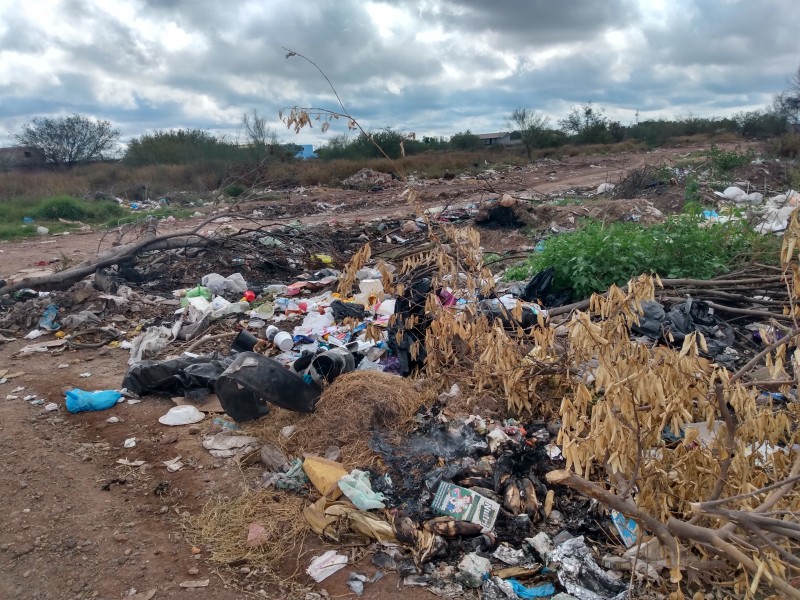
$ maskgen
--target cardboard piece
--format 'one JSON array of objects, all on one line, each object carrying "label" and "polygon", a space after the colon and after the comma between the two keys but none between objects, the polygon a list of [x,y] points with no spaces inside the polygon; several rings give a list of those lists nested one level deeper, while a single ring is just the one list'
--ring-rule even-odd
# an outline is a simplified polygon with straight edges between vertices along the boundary
[{"label": "cardboard piece", "polygon": [[338,482],[343,476],[348,474],[341,464],[321,457],[313,456],[307,456],[303,463],[303,469],[311,482],[320,493],[330,499],[334,500],[342,495],[342,490],[338,487]]},{"label": "cardboard piece", "polygon": [[489,531],[493,528],[501,506],[496,502],[468,489],[443,481],[439,486],[431,505],[435,512],[445,515],[450,516],[458,520],[466,521],[479,524]]},{"label": "cardboard piece", "polygon": [[216,394],[209,394],[207,398],[201,403],[196,403],[185,397],[173,397],[172,400],[177,406],[189,405],[193,406],[202,412],[211,413],[223,413],[225,412]]}]

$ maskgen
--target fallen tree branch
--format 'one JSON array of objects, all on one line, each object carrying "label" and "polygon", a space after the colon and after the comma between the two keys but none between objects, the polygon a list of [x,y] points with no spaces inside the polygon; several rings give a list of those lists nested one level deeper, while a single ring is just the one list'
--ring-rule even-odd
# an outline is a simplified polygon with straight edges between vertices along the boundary
[{"label": "fallen tree branch", "polygon": [[98,269],[108,267],[130,259],[141,253],[160,250],[169,250],[207,243],[209,239],[198,233],[203,227],[220,218],[241,216],[234,214],[226,213],[212,216],[206,219],[191,230],[148,238],[136,244],[119,247],[88,264],[83,264],[46,276],[25,278],[17,282],[8,284],[0,289],[0,295],[8,294],[24,288],[39,289],[52,289],[58,287],[71,285],[92,274]]},{"label": "fallen tree branch", "polygon": [[[547,473],[546,478],[550,484],[565,485],[589,497],[597,500],[633,519],[652,532],[662,542],[672,558],[674,563],[678,564],[681,549],[678,540],[701,544],[728,559],[729,564],[736,566],[741,565],[754,576],[759,576],[763,571],[755,561],[726,539],[733,533],[700,526],[671,517],[666,524],[637,507],[633,501],[625,499],[569,471],[558,470]],[[800,600],[800,591],[792,586],[789,582],[772,572],[765,572],[764,575],[775,589],[785,594],[786,598]]]}]

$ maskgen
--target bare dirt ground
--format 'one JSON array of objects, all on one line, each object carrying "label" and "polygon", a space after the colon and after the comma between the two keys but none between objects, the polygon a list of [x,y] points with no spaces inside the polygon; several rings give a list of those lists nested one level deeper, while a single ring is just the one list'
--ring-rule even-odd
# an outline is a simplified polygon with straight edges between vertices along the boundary
[{"label": "bare dirt ground", "polygon": [[[199,433],[160,425],[156,419],[173,405],[167,398],[148,397],[138,404],[119,404],[108,411],[70,415],[63,406],[65,389],[117,389],[126,370],[127,350],[78,350],[11,358],[26,342],[18,340],[0,345],[0,370],[21,373],[0,386],[0,487],[2,494],[0,521],[0,598],[40,600],[81,599],[116,599],[156,589],[154,598],[241,598],[264,589],[260,597],[282,598],[284,591],[257,585],[243,572],[233,587],[217,575],[203,548],[195,555],[181,528],[182,515],[198,511],[206,502],[220,494],[235,495],[248,475],[227,461],[213,458],[199,445]],[[544,164],[508,172],[486,182],[474,179],[435,183],[416,187],[424,207],[477,200],[504,192],[563,192],[617,180],[630,168],[675,159],[699,147],[663,149],[650,153],[571,157],[556,165]],[[270,203],[274,215],[297,217],[306,224],[333,222],[342,223],[386,217],[404,217],[413,211],[399,196],[402,187],[371,193],[313,188]],[[78,263],[112,242],[95,233],[0,244],[0,278],[36,266],[36,262],[65,258]],[[365,590],[364,598],[402,598],[431,597],[424,589],[398,589],[397,577],[391,574]],[[344,583],[350,567],[320,585],[334,597],[350,593]],[[29,394],[60,406],[52,413],[23,400]],[[180,455],[187,468],[172,474],[160,463]],[[161,233],[189,228],[202,219],[195,218],[162,227]],[[182,590],[181,582],[209,579],[208,587]],[[288,572],[306,567],[310,553],[285,566]],[[337,206],[308,216],[308,207],[320,202]],[[145,467],[137,468],[117,464],[120,459],[147,461]],[[377,569],[368,563],[357,569],[371,576]],[[125,450],[123,440],[136,437],[136,447]],[[106,419],[116,415],[121,421],[112,425]]]}]

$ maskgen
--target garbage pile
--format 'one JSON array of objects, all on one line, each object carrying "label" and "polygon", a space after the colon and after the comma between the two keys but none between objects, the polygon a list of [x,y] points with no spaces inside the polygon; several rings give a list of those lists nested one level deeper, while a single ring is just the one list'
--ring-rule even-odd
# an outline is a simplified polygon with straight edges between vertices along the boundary
[{"label": "garbage pile", "polygon": [[[424,587],[439,596],[457,598],[477,589],[484,598],[622,598],[648,587],[663,587],[683,569],[707,586],[753,576],[746,539],[738,562],[725,554],[704,572],[708,543],[729,521],[753,536],[764,532],[742,513],[764,511],[764,504],[739,497],[793,479],[799,467],[796,390],[786,382],[795,371],[789,356],[798,332],[779,322],[760,323],[746,335],[750,354],[732,352],[738,332],[714,311],[715,303],[697,298],[657,303],[654,278],[642,277],[576,308],[568,294],[551,291],[552,269],[536,274],[526,285],[506,286],[484,266],[479,234],[471,228],[458,229],[428,214],[405,239],[382,232],[393,252],[374,258],[371,244],[363,245],[344,266],[319,245],[302,255],[292,253],[297,237],[285,231],[237,233],[234,247],[243,260],[195,277],[162,297],[116,273],[99,272],[65,292],[19,291],[0,324],[10,334],[49,338],[26,346],[22,352],[103,347],[124,352],[128,365],[119,390],[72,390],[65,403],[69,413],[104,409],[159,393],[181,400],[158,420],[166,426],[197,426],[208,412],[219,414],[200,442],[213,457],[260,465],[248,493],[265,505],[295,508],[305,527],[334,548],[309,559],[304,571],[319,584],[346,567],[353,569],[346,583],[357,596],[393,571],[402,585]],[[240,557],[276,559],[269,547],[269,523],[255,520],[232,532]],[[253,280],[255,255],[267,248],[295,261],[282,283]],[[777,391],[766,394],[740,380],[763,357]],[[693,511],[702,511],[699,540],[668,529],[670,520],[688,523]],[[796,514],[800,493],[788,489],[772,503],[775,511]],[[370,572],[362,572],[344,549],[356,545],[369,549]],[[786,526],[758,521],[780,548],[792,547],[792,537],[776,539]],[[779,274],[757,289],[787,287]],[[408,238],[425,233],[427,242],[416,246]],[[183,468],[178,458],[167,469]]]},{"label": "garbage pile", "polygon": [[394,174],[378,172],[368,168],[364,168],[342,181],[342,185],[347,188],[363,191],[380,191],[387,188],[400,186],[400,182]]},{"label": "garbage pile", "polygon": [[[738,186],[730,186],[722,192],[714,192],[716,196],[737,207],[749,209],[758,221],[755,227],[756,232],[764,234],[782,232],[788,227],[788,221],[794,209],[800,206],[800,193],[791,189],[784,194],[777,194],[765,200],[762,193],[755,191],[747,193]],[[722,218],[717,216],[717,220]]]}]

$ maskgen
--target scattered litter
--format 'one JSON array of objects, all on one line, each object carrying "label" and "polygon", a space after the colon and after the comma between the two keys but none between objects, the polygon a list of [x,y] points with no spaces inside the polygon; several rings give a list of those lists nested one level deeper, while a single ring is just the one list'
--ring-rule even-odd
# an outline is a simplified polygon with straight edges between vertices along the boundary
[{"label": "scattered litter", "polygon": [[44,409],[49,412],[57,411],[59,409],[59,405],[55,403],[49,403],[44,405]]},{"label": "scattered litter", "polygon": [[205,449],[209,451],[212,456],[219,458],[228,458],[236,455],[240,453],[244,453],[255,450],[261,443],[256,437],[222,434],[217,434],[212,436],[207,436],[203,438],[202,444]]},{"label": "scattered litter", "polygon": [[360,470],[354,469],[351,473],[343,476],[338,480],[338,485],[342,492],[361,510],[384,509],[386,506],[384,502],[385,498],[383,494],[374,492],[370,481],[369,474]]},{"label": "scattered litter", "polygon": [[128,449],[132,448],[136,446],[137,441],[135,437],[131,437],[133,438],[128,438],[124,440],[123,447],[127,449]]},{"label": "scattered litter", "polygon": [[586,545],[583,536],[570,539],[562,544],[553,552],[552,561],[558,565],[558,579],[562,586],[571,594],[582,600],[623,600],[628,597],[628,586],[626,581],[613,578],[597,564],[590,550]]},{"label": "scattered litter", "polygon": [[632,519],[627,518],[616,510],[611,510],[611,516],[612,520],[624,543],[628,548],[632,547],[637,541],[639,532],[637,523]]},{"label": "scattered litter", "polygon": [[496,502],[485,497],[471,490],[446,482],[441,482],[430,506],[436,511],[462,521],[466,521],[478,524],[488,530],[493,528],[500,510],[500,505]]},{"label": "scattered litter", "polygon": [[528,588],[512,578],[506,580],[512,587],[514,592],[518,598],[527,599],[548,597],[555,594],[555,587],[552,583],[547,583]]},{"label": "scattered litter", "polygon": [[321,457],[313,456],[307,456],[303,463],[303,470],[311,482],[320,494],[333,500],[342,495],[342,490],[338,484],[339,481],[348,474],[341,464]]},{"label": "scattered litter", "polygon": [[135,467],[140,467],[145,464],[144,460],[131,461],[127,459],[117,459],[116,463],[124,466]]},{"label": "scattered litter", "polygon": [[178,587],[191,589],[194,588],[199,588],[208,587],[210,580],[207,579],[203,580],[192,580],[181,582]]},{"label": "scattered litter", "polygon": [[79,377],[84,378],[88,378],[92,376],[92,373],[90,372],[84,372],[79,375]]},{"label": "scattered litter", "polygon": [[112,424],[116,424],[120,422],[120,419],[117,417],[113,416],[106,419],[106,422]]},{"label": "scattered litter", "polygon": [[248,530],[248,534],[246,543],[248,547],[254,548],[263,545],[269,541],[269,537],[265,528],[257,523],[250,523]]},{"label": "scattered litter", "polygon": [[167,469],[171,473],[176,472],[182,469],[184,465],[180,460],[182,456],[177,456],[176,458],[166,461],[162,461],[162,463]]},{"label": "scattered litter", "polygon": [[319,556],[313,557],[305,572],[310,576],[318,583],[323,581],[333,574],[345,567],[348,561],[347,557],[339,554],[334,550],[330,550]]},{"label": "scattered litter", "polygon": [[159,417],[158,421],[162,424],[170,426],[176,426],[193,424],[201,421],[205,418],[205,414],[190,404],[172,407],[165,415]]},{"label": "scattered litter", "polygon": [[465,586],[471,588],[479,588],[484,580],[488,577],[491,570],[491,562],[486,558],[482,557],[475,553],[466,554],[459,563],[457,569],[456,580]]},{"label": "scattered litter", "polygon": [[67,410],[71,413],[77,413],[85,411],[98,411],[108,409],[117,404],[122,395],[115,390],[105,390],[88,392],[80,389],[75,388],[66,392],[66,404]]}]

